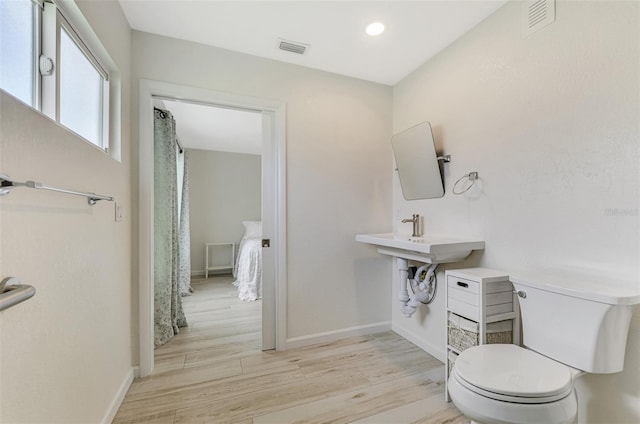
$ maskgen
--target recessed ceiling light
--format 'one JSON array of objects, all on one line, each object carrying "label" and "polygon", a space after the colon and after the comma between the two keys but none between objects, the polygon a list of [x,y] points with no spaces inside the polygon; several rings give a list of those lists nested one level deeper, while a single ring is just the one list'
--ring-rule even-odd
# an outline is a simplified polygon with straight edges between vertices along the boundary
[{"label": "recessed ceiling light", "polygon": [[384,24],[380,22],[371,22],[366,28],[366,33],[371,36],[375,36],[379,35],[383,32],[384,32],[385,28]]}]

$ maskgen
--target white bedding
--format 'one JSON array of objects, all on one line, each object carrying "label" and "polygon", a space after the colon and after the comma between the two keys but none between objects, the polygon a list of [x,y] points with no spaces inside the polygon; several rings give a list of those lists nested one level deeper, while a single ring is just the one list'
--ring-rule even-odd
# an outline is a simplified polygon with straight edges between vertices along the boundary
[{"label": "white bedding", "polygon": [[262,255],[261,238],[257,237],[243,237],[240,243],[235,272],[236,280],[233,284],[238,287],[238,298],[244,301],[254,301],[262,298],[262,287],[261,283],[262,269]]}]

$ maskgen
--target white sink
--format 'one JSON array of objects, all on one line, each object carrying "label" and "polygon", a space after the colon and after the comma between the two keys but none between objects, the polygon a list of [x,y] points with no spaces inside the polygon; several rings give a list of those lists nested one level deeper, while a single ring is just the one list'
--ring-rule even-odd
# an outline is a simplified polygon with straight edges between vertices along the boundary
[{"label": "white sink", "polygon": [[426,263],[441,263],[456,262],[464,259],[474,250],[484,249],[484,241],[446,236],[435,235],[431,235],[423,237],[413,237],[388,233],[381,234],[362,234],[356,235],[356,241],[370,244],[376,246],[379,253],[401,258],[414,260]]}]

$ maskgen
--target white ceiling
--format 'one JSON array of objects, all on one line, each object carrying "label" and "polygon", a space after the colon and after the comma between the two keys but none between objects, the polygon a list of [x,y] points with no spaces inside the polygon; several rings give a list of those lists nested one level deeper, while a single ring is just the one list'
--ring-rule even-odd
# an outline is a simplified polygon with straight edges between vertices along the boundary
[{"label": "white ceiling", "polygon": [[[508,0],[349,1],[345,0],[323,1],[299,0],[295,1],[147,0],[119,0],[131,27],[137,30],[200,43],[389,85],[394,85],[504,4]],[[260,115],[179,102],[164,102],[176,118],[178,135],[185,147],[256,154],[260,154]],[[311,45],[306,54],[300,55],[278,50],[278,38]],[[364,33],[365,26],[373,21],[382,21],[387,30],[378,37],[370,37]]]},{"label": "white ceiling", "polygon": [[262,142],[261,133],[262,123],[261,114],[257,112],[243,111],[210,106],[180,101],[174,101],[165,99],[155,101],[156,106],[171,112],[176,122],[176,132],[181,144],[184,148],[230,152],[260,155]]},{"label": "white ceiling", "polygon": [[[139,0],[119,0],[131,27],[136,30],[187,40],[385,84],[394,85],[434,55],[488,16],[507,1],[500,0],[344,1],[297,1]],[[304,43],[311,46],[305,56],[278,50],[278,38]],[[373,38],[364,33],[365,25],[375,20],[383,22],[387,29],[382,35]]]}]

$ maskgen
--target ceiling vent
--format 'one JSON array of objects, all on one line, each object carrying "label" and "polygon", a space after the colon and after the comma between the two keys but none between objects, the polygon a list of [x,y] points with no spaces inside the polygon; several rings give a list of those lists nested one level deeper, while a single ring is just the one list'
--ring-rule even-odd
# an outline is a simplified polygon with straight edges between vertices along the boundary
[{"label": "ceiling vent", "polygon": [[305,55],[310,45],[305,44],[297,42],[290,41],[282,39],[278,39],[278,48],[281,50],[301,55]]},{"label": "ceiling vent", "polygon": [[555,21],[555,0],[527,0],[522,3],[523,21],[523,34],[525,37],[532,34]]}]

